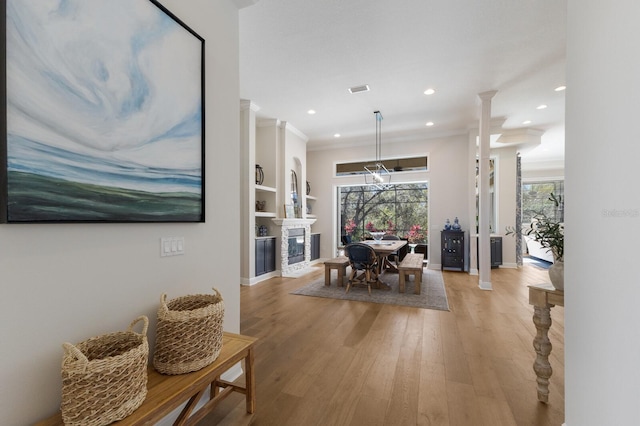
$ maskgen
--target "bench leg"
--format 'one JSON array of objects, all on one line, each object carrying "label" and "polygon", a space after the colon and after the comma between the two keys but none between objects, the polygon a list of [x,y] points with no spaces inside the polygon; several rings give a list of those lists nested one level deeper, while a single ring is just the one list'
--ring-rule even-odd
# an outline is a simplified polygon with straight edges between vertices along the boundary
[{"label": "bench leg", "polygon": [[330,286],[331,272],[331,266],[329,265],[325,265],[325,286]]},{"label": "bench leg", "polygon": [[338,279],[337,286],[342,287],[343,287],[343,280],[346,274],[346,266],[342,266],[338,268]]},{"label": "bench leg", "polygon": [[402,270],[400,270],[399,273],[399,293],[404,293],[405,291],[405,283],[406,271]]},{"label": "bench leg", "polygon": [[254,355],[253,348],[250,348],[245,359],[245,366],[246,370],[245,375],[246,401],[246,409],[247,413],[254,413],[256,401],[255,398],[256,387],[255,386],[254,363]]},{"label": "bench leg", "polygon": [[421,293],[422,272],[423,271],[416,271],[415,274],[415,288],[414,293],[418,295]]}]

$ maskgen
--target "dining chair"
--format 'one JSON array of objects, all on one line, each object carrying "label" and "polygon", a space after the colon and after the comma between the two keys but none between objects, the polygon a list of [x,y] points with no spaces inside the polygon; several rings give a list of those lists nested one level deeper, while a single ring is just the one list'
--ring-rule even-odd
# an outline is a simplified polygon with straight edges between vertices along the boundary
[{"label": "dining chair", "polygon": [[[378,278],[378,257],[374,249],[368,245],[363,243],[353,243],[345,246],[345,254],[348,258],[351,269],[351,272],[345,292],[348,293],[353,284],[365,284],[371,296],[371,284],[377,282]],[[356,276],[360,271],[364,271],[357,277]]]},{"label": "dining chair", "polygon": [[[387,269],[390,265],[390,258],[395,262],[396,269],[398,265],[406,255],[408,251],[407,252],[408,245],[405,245],[398,250],[388,255],[384,263],[386,264],[384,265]],[[401,238],[395,235],[387,234],[382,237],[382,240],[396,240],[394,241],[402,240]]]}]

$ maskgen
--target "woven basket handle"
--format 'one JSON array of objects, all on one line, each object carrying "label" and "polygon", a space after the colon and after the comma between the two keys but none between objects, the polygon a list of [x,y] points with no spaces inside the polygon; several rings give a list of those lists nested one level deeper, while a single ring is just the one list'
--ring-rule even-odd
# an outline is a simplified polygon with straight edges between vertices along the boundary
[{"label": "woven basket handle", "polygon": [[148,318],[143,315],[139,317],[132,321],[128,328],[128,331],[133,332],[133,328],[138,322],[143,321],[143,328],[141,333],[138,333],[144,336],[146,336],[148,327]]},{"label": "woven basket handle", "polygon": [[165,293],[163,293],[160,298],[160,310],[164,313],[166,314],[168,312],[167,299],[167,294]]},{"label": "woven basket handle", "polygon": [[214,287],[213,290],[215,291],[217,298],[218,296],[221,300],[223,299],[222,296],[218,290]]},{"label": "woven basket handle", "polygon": [[77,359],[79,361],[84,364],[86,364],[89,362],[87,357],[74,345],[70,343],[66,342],[62,345],[66,355],[71,355]]}]

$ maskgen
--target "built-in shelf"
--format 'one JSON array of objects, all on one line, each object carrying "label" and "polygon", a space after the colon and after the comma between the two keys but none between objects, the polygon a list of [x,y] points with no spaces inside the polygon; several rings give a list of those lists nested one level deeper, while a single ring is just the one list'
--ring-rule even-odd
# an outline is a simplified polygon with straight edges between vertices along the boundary
[{"label": "built-in shelf", "polygon": [[313,219],[317,218],[317,216],[313,214],[306,214],[306,218]]},{"label": "built-in shelf", "polygon": [[285,225],[288,226],[299,224],[307,224],[311,225],[311,224],[315,223],[316,219],[312,219],[308,218],[307,219],[297,218],[278,218],[276,219],[272,219],[272,220],[276,225],[281,226]]},{"label": "built-in shelf", "polygon": [[314,196],[306,195],[306,199],[309,200],[314,200],[314,201],[318,199]]},{"label": "built-in shelf", "polygon": [[275,193],[276,192],[276,188],[266,186],[262,185],[255,185],[255,189],[260,191],[271,192]]},{"label": "built-in shelf", "polygon": [[258,217],[269,217],[274,218],[276,217],[276,213],[272,212],[255,212],[255,216]]}]

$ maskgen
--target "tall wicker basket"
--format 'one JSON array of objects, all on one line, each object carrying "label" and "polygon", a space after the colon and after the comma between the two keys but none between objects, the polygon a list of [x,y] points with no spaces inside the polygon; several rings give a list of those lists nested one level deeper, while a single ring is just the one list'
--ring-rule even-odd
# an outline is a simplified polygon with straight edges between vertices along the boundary
[{"label": "tall wicker basket", "polygon": [[[148,318],[142,315],[132,322],[126,332],[117,332],[91,338],[76,345],[69,343],[63,343],[64,353],[62,363],[62,392],[61,413],[65,425],[84,426],[102,426],[124,418],[130,414],[141,405],[147,395],[147,370],[149,351],[147,338]],[[140,321],[144,322],[142,333],[133,332],[133,327]]]},{"label": "tall wicker basket", "polygon": [[154,351],[153,365],[158,372],[171,375],[182,374],[198,370],[212,363],[219,356],[222,346],[224,307],[223,299],[217,289],[213,288],[215,294],[209,295],[201,294],[179,297],[167,302],[165,293],[161,297],[161,302],[158,311],[158,321],[155,352]]}]

